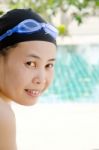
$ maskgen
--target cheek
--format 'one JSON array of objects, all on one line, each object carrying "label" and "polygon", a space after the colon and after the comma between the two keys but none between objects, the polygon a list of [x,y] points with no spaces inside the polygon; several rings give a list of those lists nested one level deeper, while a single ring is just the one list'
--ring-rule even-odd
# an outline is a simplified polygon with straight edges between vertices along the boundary
[{"label": "cheek", "polygon": [[12,71],[12,72],[10,75],[9,72],[6,76],[5,81],[5,85],[8,89],[9,87],[9,90],[13,90],[11,91],[16,90],[23,84],[21,84],[22,80],[21,76],[16,73]]},{"label": "cheek", "polygon": [[25,81],[26,77],[25,78],[26,75],[23,69],[22,68],[20,69],[16,67],[17,68],[13,68],[13,66],[10,70],[10,68],[6,70],[5,75],[5,80],[6,84],[9,84],[7,85],[13,88],[14,86],[15,89],[23,85]]},{"label": "cheek", "polygon": [[52,71],[48,73],[48,84],[50,85],[52,82],[54,78],[54,71],[52,69]]}]

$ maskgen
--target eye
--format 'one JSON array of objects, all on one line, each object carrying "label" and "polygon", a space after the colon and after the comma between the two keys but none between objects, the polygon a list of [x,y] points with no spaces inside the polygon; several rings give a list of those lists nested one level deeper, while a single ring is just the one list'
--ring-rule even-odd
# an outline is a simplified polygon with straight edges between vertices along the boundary
[{"label": "eye", "polygon": [[36,67],[36,63],[32,61],[28,61],[27,63],[26,61],[26,65],[27,65],[31,67]]},{"label": "eye", "polygon": [[47,64],[46,67],[46,68],[50,69],[54,67],[54,64],[50,63],[51,64]]}]

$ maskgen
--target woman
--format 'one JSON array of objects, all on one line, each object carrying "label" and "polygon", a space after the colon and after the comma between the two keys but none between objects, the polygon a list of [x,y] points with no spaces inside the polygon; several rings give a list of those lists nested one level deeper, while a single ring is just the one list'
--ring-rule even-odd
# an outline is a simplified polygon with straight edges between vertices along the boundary
[{"label": "woman", "polygon": [[35,104],[38,98],[49,86],[53,79],[54,67],[56,56],[56,41],[57,31],[52,25],[48,23],[40,16],[34,12],[30,9],[15,9],[10,11],[4,15],[0,19],[0,150],[17,150],[16,141],[16,136],[15,119],[14,114],[11,108],[10,103],[12,101],[22,105],[31,105]]}]

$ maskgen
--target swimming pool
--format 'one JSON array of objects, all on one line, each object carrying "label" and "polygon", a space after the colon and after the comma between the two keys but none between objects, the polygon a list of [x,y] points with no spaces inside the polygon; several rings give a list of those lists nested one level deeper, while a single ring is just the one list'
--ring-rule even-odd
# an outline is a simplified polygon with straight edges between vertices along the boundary
[{"label": "swimming pool", "polygon": [[65,102],[69,101],[76,102],[98,102],[99,100],[99,45],[97,44],[88,44],[84,45],[79,44],[81,45],[68,45],[58,46],[57,61],[56,60],[55,71],[55,77],[53,83],[50,87],[44,94],[41,98],[41,101],[44,102]]}]

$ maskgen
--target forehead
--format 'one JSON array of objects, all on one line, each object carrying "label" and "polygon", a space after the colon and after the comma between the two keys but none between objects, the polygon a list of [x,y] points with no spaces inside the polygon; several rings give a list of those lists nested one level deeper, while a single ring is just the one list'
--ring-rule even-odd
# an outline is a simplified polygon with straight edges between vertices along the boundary
[{"label": "forehead", "polygon": [[18,45],[15,49],[14,47],[14,51],[13,49],[10,54],[12,57],[23,57],[23,58],[33,54],[33,55],[37,55],[38,56],[42,59],[46,58],[44,59],[55,58],[56,56],[56,47],[53,43],[42,41],[29,41],[27,42],[22,42],[19,44]]}]

